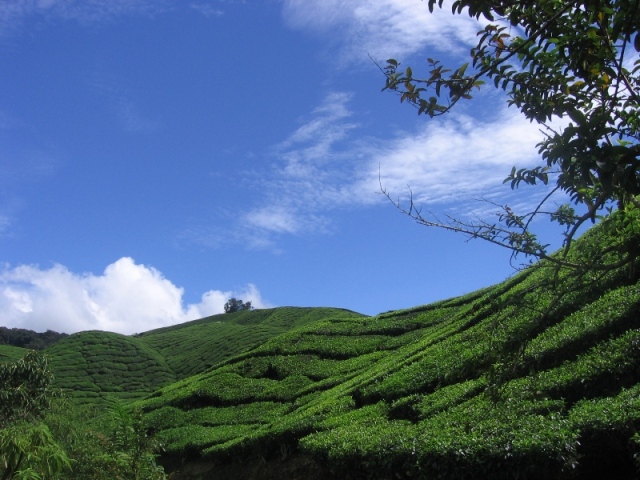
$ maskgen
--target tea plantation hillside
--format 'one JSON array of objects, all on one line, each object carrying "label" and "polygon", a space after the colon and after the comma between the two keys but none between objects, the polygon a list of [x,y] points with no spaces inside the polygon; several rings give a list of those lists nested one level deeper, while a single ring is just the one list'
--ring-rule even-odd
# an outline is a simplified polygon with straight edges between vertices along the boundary
[{"label": "tea plantation hillside", "polygon": [[[137,403],[143,410],[148,427],[165,445],[164,461],[175,479],[215,479],[219,478],[486,479],[636,478],[640,445],[640,284],[628,280],[628,270],[570,278],[541,263],[494,287],[448,301],[368,318],[339,315],[285,333],[212,369],[163,388]],[[582,242],[601,242],[596,229],[583,237]],[[298,474],[285,464],[305,466]],[[279,477],[268,465],[282,465]]]},{"label": "tea plantation hillside", "polygon": [[14,361],[24,357],[28,350],[23,348],[9,345],[0,345],[0,362],[9,361]]},{"label": "tea plantation hillside", "polygon": [[316,308],[280,307],[279,308],[237,312],[212,316],[174,326],[149,331],[137,336],[163,356],[179,379],[202,372],[206,369],[258,345],[275,336],[293,329],[327,318],[363,318],[362,314],[335,308]]},{"label": "tea plantation hillside", "polygon": [[162,356],[156,351],[138,339],[119,334],[99,331],[87,331],[70,335],[46,350],[55,378],[55,386],[64,390],[67,395],[79,403],[97,403],[110,397],[125,399],[139,398],[175,381],[175,375]]},{"label": "tea plantation hillside", "polygon": [[[137,399],[175,381],[200,372],[260,344],[273,337],[292,329],[328,318],[364,318],[361,314],[335,308],[304,308],[280,307],[280,308],[239,312],[214,316],[133,336],[97,331],[81,332],[64,338],[44,351],[50,359],[55,378],[55,386],[63,389],[68,397],[80,404],[98,404],[111,397],[115,397],[126,400]],[[20,358],[27,350],[0,344],[0,361]]]}]

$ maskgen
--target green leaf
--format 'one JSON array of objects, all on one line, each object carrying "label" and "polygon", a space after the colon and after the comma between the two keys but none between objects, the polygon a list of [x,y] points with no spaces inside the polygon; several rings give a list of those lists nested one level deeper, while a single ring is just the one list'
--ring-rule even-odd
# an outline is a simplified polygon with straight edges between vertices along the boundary
[{"label": "green leaf", "polygon": [[575,121],[578,125],[584,125],[588,122],[583,112],[579,111],[581,110],[574,109],[567,112],[570,118]]}]

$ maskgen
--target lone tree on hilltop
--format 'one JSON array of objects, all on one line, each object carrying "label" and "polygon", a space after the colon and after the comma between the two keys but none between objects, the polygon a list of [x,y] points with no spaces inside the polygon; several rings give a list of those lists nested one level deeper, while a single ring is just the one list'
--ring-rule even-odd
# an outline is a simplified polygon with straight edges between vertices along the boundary
[{"label": "lone tree on hilltop", "polygon": [[[410,194],[407,203],[394,200],[381,183],[381,190],[395,206],[422,225],[439,227],[506,247],[512,251],[512,258],[518,254],[551,261],[559,268],[606,271],[627,265],[633,278],[636,260],[640,254],[640,69],[640,0],[454,0],[451,6],[453,15],[466,13],[487,24],[478,33],[478,44],[471,49],[469,63],[448,69],[437,60],[427,58],[427,69],[421,76],[392,58],[380,67],[386,76],[385,90],[396,92],[401,101],[413,105],[419,114],[437,117],[448,112],[488,80],[508,95],[507,103],[519,109],[526,118],[540,125],[545,137],[537,146],[542,161],[533,168],[513,168],[504,181],[513,189],[523,185],[552,185],[541,202],[529,212],[518,212],[506,205],[498,205],[495,219],[466,220],[449,217],[442,219],[420,210]],[[599,219],[613,241],[605,245],[596,245],[587,255],[571,256],[572,241],[583,226]],[[564,247],[560,255],[550,255],[547,245],[532,229],[532,221],[542,216],[563,227]],[[427,0],[428,9],[442,8],[445,0]],[[566,194],[571,200],[558,206],[556,194]],[[551,122],[564,117],[563,127]]]},{"label": "lone tree on hilltop", "polygon": [[252,310],[253,308],[250,301],[244,303],[241,299],[237,299],[232,297],[225,303],[224,307],[225,313],[230,313],[247,310]]}]

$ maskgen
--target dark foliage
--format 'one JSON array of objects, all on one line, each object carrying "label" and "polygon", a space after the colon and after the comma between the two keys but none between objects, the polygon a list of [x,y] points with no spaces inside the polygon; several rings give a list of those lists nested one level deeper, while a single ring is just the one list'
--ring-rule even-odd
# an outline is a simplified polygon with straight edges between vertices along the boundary
[{"label": "dark foliage", "polygon": [[42,350],[54,344],[58,341],[68,336],[68,334],[55,332],[51,330],[47,330],[41,333],[26,329],[15,328],[11,328],[0,326],[0,344],[8,345],[35,350]]},{"label": "dark foliage", "polygon": [[237,299],[232,297],[225,303],[224,307],[225,313],[230,313],[242,311],[247,310],[252,310],[252,305],[250,301],[246,302],[243,302],[242,299]]}]

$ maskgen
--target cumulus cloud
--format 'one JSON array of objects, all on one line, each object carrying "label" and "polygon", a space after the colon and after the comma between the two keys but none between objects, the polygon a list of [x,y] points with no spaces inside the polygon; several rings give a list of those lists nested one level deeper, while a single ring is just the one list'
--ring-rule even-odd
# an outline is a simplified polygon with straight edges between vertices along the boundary
[{"label": "cumulus cloud", "polygon": [[102,275],[73,273],[60,264],[47,269],[42,269],[36,266],[23,265],[12,268],[6,267],[0,274],[0,317],[4,326],[42,331],[49,329],[69,333],[87,330],[102,330],[130,334],[154,329],[224,312],[224,303],[232,296],[251,302],[256,309],[270,307],[255,286],[250,284],[239,292],[211,290],[203,294],[200,303],[184,305],[183,298],[184,290],[174,284],[153,267],[137,264],[130,257],[124,257],[106,267]]}]

